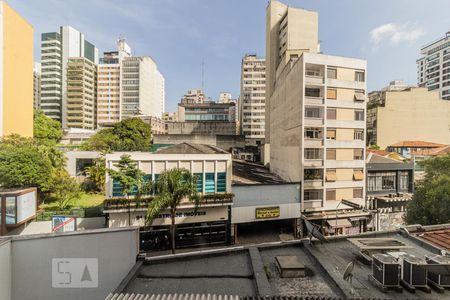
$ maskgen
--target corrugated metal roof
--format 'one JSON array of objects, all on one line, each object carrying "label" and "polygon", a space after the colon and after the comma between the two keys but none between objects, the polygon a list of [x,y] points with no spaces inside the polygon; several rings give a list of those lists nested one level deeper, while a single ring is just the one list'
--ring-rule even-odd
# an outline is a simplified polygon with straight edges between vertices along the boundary
[{"label": "corrugated metal roof", "polygon": [[204,294],[135,294],[133,293],[129,294],[117,293],[115,294],[109,294],[105,300],[239,300],[239,296],[234,295],[226,295]]}]

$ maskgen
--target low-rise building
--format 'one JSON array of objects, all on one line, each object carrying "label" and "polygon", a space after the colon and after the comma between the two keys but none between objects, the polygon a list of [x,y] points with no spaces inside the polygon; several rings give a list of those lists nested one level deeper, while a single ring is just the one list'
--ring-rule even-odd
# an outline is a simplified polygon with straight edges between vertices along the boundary
[{"label": "low-rise building", "polygon": [[388,145],[387,147],[387,151],[392,152],[398,153],[400,155],[406,158],[410,158],[411,157],[411,153],[419,151],[427,150],[436,149],[446,146],[446,145],[435,143],[423,141],[413,140],[404,140],[393,144]]},{"label": "low-rise building", "polygon": [[413,152],[410,153],[411,159],[413,161],[414,167],[415,173],[414,171],[415,180],[419,180],[424,178],[425,174],[425,170],[421,163],[421,162],[426,160],[432,158],[443,156],[450,154],[450,145],[440,147],[421,150],[417,150]]},{"label": "low-rise building", "polygon": [[151,128],[152,136],[155,135],[162,135],[167,133],[165,122],[164,120],[158,117],[150,116],[138,116],[138,118],[145,122],[147,124],[149,124]]}]

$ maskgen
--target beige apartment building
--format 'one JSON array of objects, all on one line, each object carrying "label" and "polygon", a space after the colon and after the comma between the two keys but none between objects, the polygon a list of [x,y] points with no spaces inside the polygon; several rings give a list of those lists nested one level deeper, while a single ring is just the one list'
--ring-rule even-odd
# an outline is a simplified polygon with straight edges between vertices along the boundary
[{"label": "beige apartment building", "polygon": [[426,88],[410,87],[392,90],[387,88],[381,91],[374,91],[369,94],[369,100],[367,112],[367,145],[378,145],[383,150],[390,145],[403,141],[423,141],[444,144],[450,144],[450,102],[440,100],[439,91],[430,91]]},{"label": "beige apartment building", "polygon": [[241,82],[239,108],[239,117],[242,135],[244,135],[246,140],[246,144],[251,145],[263,144],[265,137],[265,105],[266,69],[265,59],[257,57],[255,54],[247,54],[243,59],[241,65]]},{"label": "beige apartment building", "polygon": [[66,99],[65,120],[68,128],[79,128],[92,130],[96,128],[96,116],[97,94],[97,65],[88,59],[82,57],[78,58],[69,58],[67,65],[66,82],[67,90],[65,98]]}]

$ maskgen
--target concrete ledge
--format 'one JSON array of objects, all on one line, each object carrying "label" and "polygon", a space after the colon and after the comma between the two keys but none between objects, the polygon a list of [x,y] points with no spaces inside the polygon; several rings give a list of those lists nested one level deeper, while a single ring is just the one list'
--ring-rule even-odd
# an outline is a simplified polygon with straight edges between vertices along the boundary
[{"label": "concrete ledge", "polygon": [[272,295],[272,291],[271,287],[264,270],[264,265],[258,248],[252,246],[249,250],[250,257],[256,283],[256,289],[259,296],[268,296]]}]

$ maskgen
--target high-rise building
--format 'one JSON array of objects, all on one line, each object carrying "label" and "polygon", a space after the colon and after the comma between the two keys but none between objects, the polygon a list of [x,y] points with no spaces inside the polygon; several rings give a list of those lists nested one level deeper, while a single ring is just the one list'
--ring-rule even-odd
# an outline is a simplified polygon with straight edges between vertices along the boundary
[{"label": "high-rise building", "polygon": [[33,74],[33,108],[35,109],[39,109],[40,107],[40,103],[41,83],[41,64],[37,62],[34,63]]},{"label": "high-rise building", "polygon": [[65,116],[67,128],[79,128],[93,130],[96,128],[97,87],[97,65],[86,58],[81,57],[79,58],[69,58],[67,64],[66,83],[67,87],[66,94],[66,116]]},{"label": "high-rise building", "polygon": [[265,108],[266,96],[265,92],[266,84],[266,66],[264,58],[259,58],[254,54],[247,54],[243,59],[241,65],[241,81],[239,107],[239,119],[242,130],[241,129],[241,134],[245,136],[246,142],[249,145],[255,145],[264,143],[265,135]]},{"label": "high-rise building", "polygon": [[119,39],[117,43],[118,48],[117,51],[108,52],[104,52],[103,58],[101,58],[98,67],[98,78],[97,101],[97,123],[98,127],[109,127],[121,120],[121,86],[120,82],[121,64],[124,58],[131,56],[131,48],[126,43],[124,39]]},{"label": "high-rise building", "polygon": [[0,137],[12,134],[18,134],[22,136],[29,137],[33,137],[33,30],[32,26],[4,1],[0,1],[0,105]]},{"label": "high-rise building", "polygon": [[[354,209],[350,214],[359,218],[354,224],[350,223],[347,210],[365,205],[365,158],[366,64],[365,60],[318,54],[317,33],[317,13],[299,9],[287,8],[280,11],[280,2],[271,0],[267,13],[268,46],[267,53],[267,83],[270,93],[266,93],[269,103],[266,107],[270,117],[266,122],[266,128],[271,129],[266,134],[266,139],[270,144],[270,170],[289,182],[301,182],[301,213],[310,221],[325,225],[324,232],[337,234],[359,231],[367,225],[369,214],[361,210]],[[298,42],[293,48],[290,42],[291,34],[293,39],[298,38]],[[273,26],[273,17],[278,17],[278,26]],[[344,205],[341,200],[352,202],[351,206]]]},{"label": "high-rise building", "polygon": [[62,26],[58,32],[43,33],[41,37],[41,108],[46,115],[61,122],[63,128],[68,128],[67,122],[66,87],[66,77],[67,65],[69,58],[80,57],[85,58],[96,64],[98,63],[98,49],[84,38],[84,34],[69,26]]},{"label": "high-rise building", "polygon": [[421,50],[422,57],[417,60],[417,74],[419,86],[428,88],[428,90],[438,90],[441,98],[445,100],[450,100],[450,30],[444,37],[425,46]]},{"label": "high-rise building", "polygon": [[192,104],[195,103],[202,103],[206,100],[205,97],[203,90],[188,90],[186,94],[182,97],[181,102],[182,103]]}]

